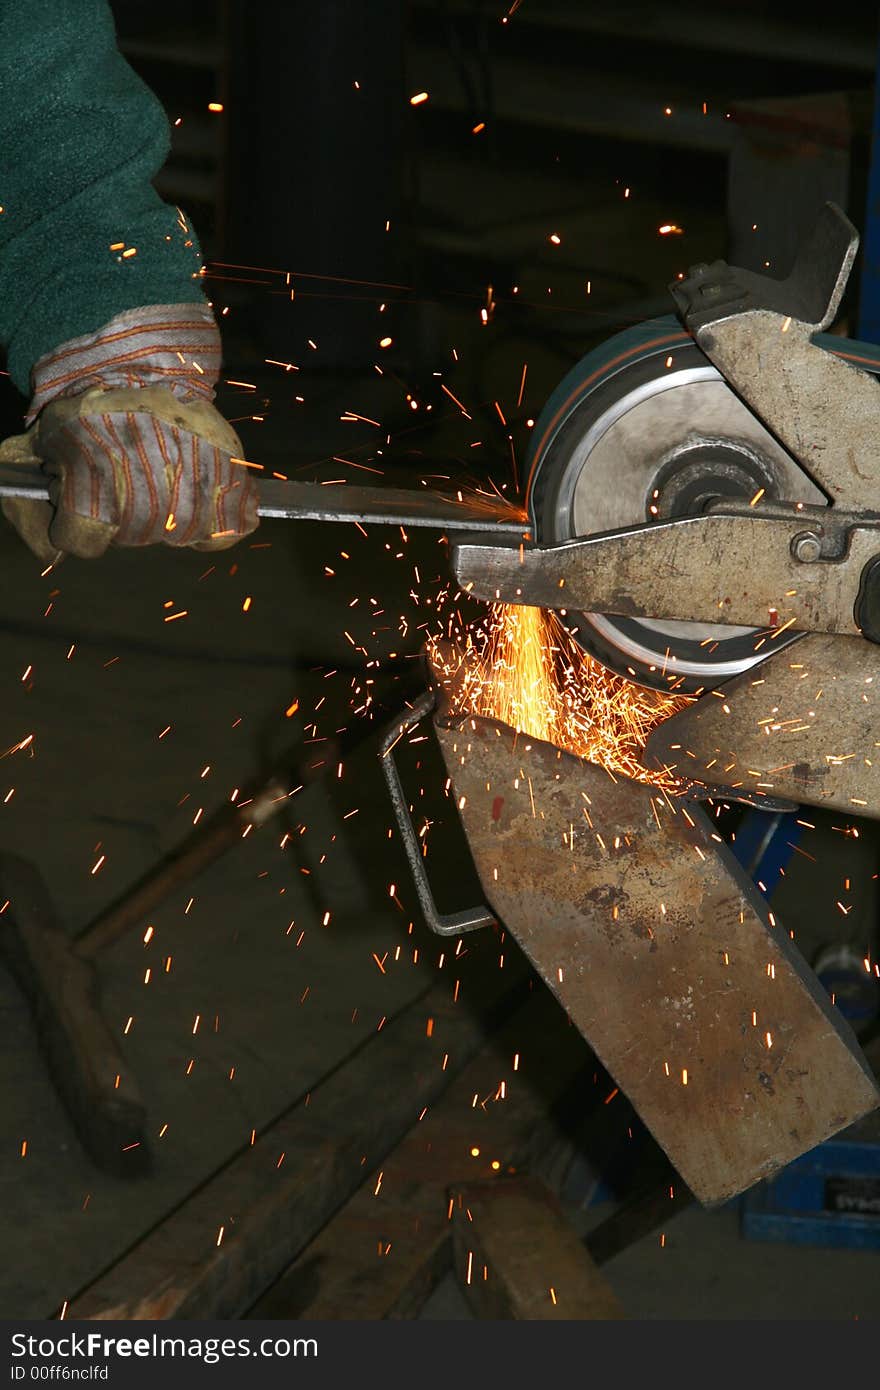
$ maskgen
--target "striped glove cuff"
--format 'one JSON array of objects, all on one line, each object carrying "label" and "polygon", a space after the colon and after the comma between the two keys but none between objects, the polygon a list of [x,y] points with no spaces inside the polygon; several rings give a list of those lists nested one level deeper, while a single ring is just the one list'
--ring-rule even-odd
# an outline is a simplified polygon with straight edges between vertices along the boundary
[{"label": "striped glove cuff", "polygon": [[140,307],[118,315],[96,332],[66,342],[37,362],[32,373],[33,394],[27,417],[29,426],[50,401],[76,395],[93,388],[101,389],[160,386],[170,390],[181,402],[212,401],[221,363],[221,340],[212,312],[204,301],[195,303]]}]

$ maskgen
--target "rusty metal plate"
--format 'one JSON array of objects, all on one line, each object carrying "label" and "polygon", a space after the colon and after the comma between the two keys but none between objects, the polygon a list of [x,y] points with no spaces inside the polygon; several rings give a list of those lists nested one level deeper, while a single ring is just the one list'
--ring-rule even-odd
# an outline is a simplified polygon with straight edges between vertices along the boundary
[{"label": "rusty metal plate", "polygon": [[644,759],[646,766],[665,765],[696,781],[849,812],[854,815],[880,818],[880,649],[860,639],[811,634],[748,673],[734,679],[657,727],[649,739]]},{"label": "rusty metal plate", "polygon": [[669,805],[649,787],[611,778],[603,770],[489,720],[469,718],[459,727],[444,727],[438,717],[437,735],[485,895],[701,1202],[714,1203],[732,1197],[876,1107],[880,1094],[852,1034],[756,891],[713,832],[707,816],[695,805]]}]

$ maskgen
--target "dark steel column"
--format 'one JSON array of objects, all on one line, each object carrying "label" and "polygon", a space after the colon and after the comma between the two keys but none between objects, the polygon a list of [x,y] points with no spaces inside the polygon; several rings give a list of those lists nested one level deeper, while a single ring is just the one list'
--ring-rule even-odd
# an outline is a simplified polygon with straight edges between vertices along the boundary
[{"label": "dark steel column", "polygon": [[242,0],[234,0],[229,9],[229,188],[226,241],[229,259],[292,270],[294,299],[283,293],[258,299],[259,325],[275,355],[299,354],[310,337],[320,345],[317,361],[338,367],[375,361],[375,345],[385,325],[376,312],[385,292],[372,286],[304,278],[307,274],[374,282],[400,279],[394,248],[401,176],[401,138],[404,109],[402,0],[338,0],[320,5],[294,0],[268,9]]}]

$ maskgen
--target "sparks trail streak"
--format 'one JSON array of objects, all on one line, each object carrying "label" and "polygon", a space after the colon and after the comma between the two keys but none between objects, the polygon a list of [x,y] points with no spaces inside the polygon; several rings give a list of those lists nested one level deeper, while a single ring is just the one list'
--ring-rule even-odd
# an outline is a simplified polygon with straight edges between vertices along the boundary
[{"label": "sparks trail streak", "polygon": [[436,668],[454,691],[455,709],[500,721],[529,736],[540,739],[601,766],[611,773],[676,791],[682,784],[667,770],[648,771],[639,760],[652,729],[690,704],[690,699],[644,689],[608,671],[579,647],[555,613],[528,606],[493,605],[485,623],[475,626],[458,625],[451,634],[455,643],[454,655],[432,640],[428,652]]}]

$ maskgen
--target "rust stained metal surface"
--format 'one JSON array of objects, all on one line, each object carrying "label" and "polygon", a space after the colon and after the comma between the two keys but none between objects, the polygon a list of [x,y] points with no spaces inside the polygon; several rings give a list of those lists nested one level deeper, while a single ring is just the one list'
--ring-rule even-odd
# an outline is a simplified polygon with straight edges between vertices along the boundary
[{"label": "rust stained metal surface", "polygon": [[477,1317],[484,1320],[616,1320],[625,1317],[624,1310],[570,1223],[553,1192],[535,1176],[520,1176],[451,1188],[453,1242],[456,1271],[461,1289]]},{"label": "rust stained metal surface", "polygon": [[[460,541],[453,546],[452,563],[458,584],[474,597],[484,600],[636,617],[743,625],[767,630],[768,641],[778,632],[797,630],[859,634],[853,610],[864,568],[880,552],[880,529],[873,520],[860,525],[858,516],[845,513],[846,524],[829,508],[750,507],[730,501],[719,510],[567,541],[556,546],[517,548],[483,539]],[[792,550],[805,534],[838,552],[814,564],[799,561]]]},{"label": "rust stained metal surface", "polygon": [[665,765],[687,777],[715,787],[722,786],[871,817],[880,817],[880,650],[861,639],[811,634],[658,726],[649,738],[644,759],[646,766]]},{"label": "rust stained metal surface", "polygon": [[874,500],[880,476],[876,445],[880,411],[880,386],[874,376],[823,350],[813,339],[816,330],[829,328],[837,315],[857,251],[859,233],[839,207],[826,202],[800,249],[788,277],[782,280],[719,261],[691,268],[687,277],[669,286],[683,323],[735,391],[840,507],[863,508]]},{"label": "rust stained metal surface", "polygon": [[491,721],[469,717],[450,728],[441,713],[434,723],[484,894],[702,1203],[717,1203],[737,1194],[873,1109],[880,1095],[854,1038],[780,926],[770,926],[766,906],[724,846],[716,841],[706,814],[694,804],[669,805],[650,787],[611,778],[602,769]]}]

